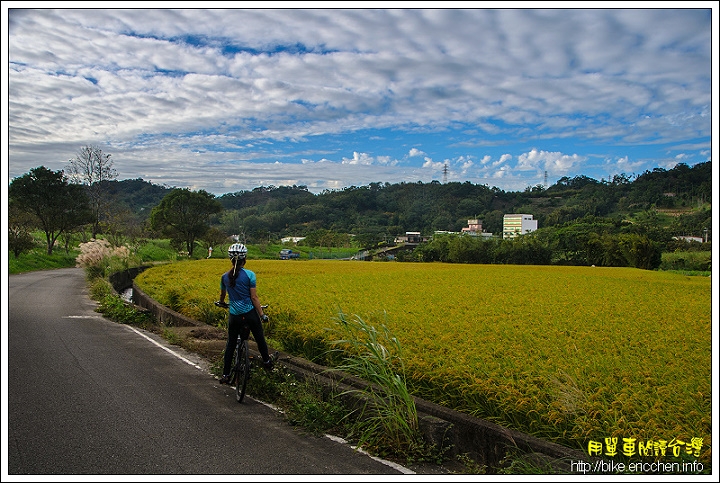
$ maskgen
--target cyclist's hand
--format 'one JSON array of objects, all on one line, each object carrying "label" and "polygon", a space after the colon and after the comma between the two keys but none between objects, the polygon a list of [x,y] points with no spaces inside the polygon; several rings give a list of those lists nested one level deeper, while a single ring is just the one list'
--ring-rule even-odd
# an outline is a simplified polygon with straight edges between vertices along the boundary
[{"label": "cyclist's hand", "polygon": [[261,318],[262,322],[268,322],[269,319],[267,315],[265,314],[263,314]]},{"label": "cyclist's hand", "polygon": [[214,303],[216,306],[224,308],[228,308],[230,306],[227,303],[219,301],[214,302]]}]

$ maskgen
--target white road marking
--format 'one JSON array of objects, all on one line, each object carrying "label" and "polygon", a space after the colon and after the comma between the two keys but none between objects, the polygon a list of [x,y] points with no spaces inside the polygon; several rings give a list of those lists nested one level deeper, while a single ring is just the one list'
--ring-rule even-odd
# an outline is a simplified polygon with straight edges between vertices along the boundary
[{"label": "white road marking", "polygon": [[[351,448],[375,460],[395,469],[403,474],[416,474],[415,472],[396,463],[376,457],[357,447],[351,445]],[[129,325],[128,327],[132,330],[159,347],[185,362],[201,370],[203,368],[154,340]],[[347,441],[342,438],[327,434],[326,437],[336,442],[343,444],[348,444]],[[262,404],[279,412],[283,412],[281,410],[273,405],[251,398],[252,399]],[[82,318],[80,316],[74,318]]]},{"label": "white road marking", "polygon": [[154,344],[188,364],[193,366],[198,369],[202,370],[202,367],[177,353],[161,344],[144,334],[129,325],[128,327],[132,330]]},{"label": "white road marking", "polygon": [[[396,463],[376,457],[368,453],[362,449],[352,445],[351,446],[352,449],[364,454],[372,459],[382,463],[395,469],[404,474],[416,474],[415,472]],[[342,438],[327,434],[325,436],[330,439],[336,442],[343,444],[348,444],[347,441]]]}]

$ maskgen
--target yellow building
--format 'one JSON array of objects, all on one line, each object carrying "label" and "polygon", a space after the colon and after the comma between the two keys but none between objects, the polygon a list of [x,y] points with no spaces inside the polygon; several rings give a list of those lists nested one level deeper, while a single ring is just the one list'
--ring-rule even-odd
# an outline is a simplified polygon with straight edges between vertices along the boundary
[{"label": "yellow building", "polygon": [[527,214],[505,214],[503,218],[503,238],[506,239],[511,238],[537,230],[537,220],[533,220],[533,215]]}]

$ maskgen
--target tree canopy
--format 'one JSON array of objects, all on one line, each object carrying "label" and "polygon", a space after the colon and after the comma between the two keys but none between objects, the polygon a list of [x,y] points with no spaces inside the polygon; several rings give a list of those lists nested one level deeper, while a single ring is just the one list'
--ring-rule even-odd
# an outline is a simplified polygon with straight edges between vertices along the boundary
[{"label": "tree canopy", "polygon": [[51,256],[55,242],[59,236],[91,221],[92,215],[87,195],[82,186],[68,182],[68,178],[63,171],[53,171],[43,166],[32,169],[29,173],[12,180],[8,192],[10,201],[19,209],[32,213],[36,219],[38,226],[45,232],[47,244],[47,253]]},{"label": "tree canopy", "polygon": [[193,253],[196,241],[206,234],[210,227],[209,222],[212,215],[222,211],[222,206],[213,195],[203,190],[193,191],[186,188],[176,188],[166,195],[159,204],[151,211],[150,222],[152,229],[160,231],[167,236],[178,246],[183,244],[190,257]]}]

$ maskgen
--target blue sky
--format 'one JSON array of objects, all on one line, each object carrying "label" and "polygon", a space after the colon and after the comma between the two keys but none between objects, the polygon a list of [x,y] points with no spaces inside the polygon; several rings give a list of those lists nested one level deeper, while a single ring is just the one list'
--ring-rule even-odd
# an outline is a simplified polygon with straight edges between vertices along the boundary
[{"label": "blue sky", "polygon": [[[404,9],[405,3],[359,2],[360,9],[329,9],[330,3],[242,3],[254,9],[215,9],[238,4],[229,2],[178,3],[193,9],[140,8],[164,3],[107,2],[113,9],[74,9],[83,3],[57,2],[61,9],[44,9],[46,2],[3,2],[3,24],[8,40],[3,84],[7,90],[7,175],[10,180],[40,165],[62,170],[84,145],[97,146],[110,155],[120,179],[140,178],[162,185],[203,189],[218,195],[262,186],[305,185],[312,192],[381,183],[445,181],[460,180],[516,192],[566,176],[589,176],[598,180],[712,160],[711,130],[718,85],[710,70],[717,59],[717,2],[660,2],[657,9],[645,9],[645,3],[583,2],[597,8],[536,10],[512,7],[523,3],[485,3],[502,9],[474,8],[475,2],[417,3],[432,8]],[[307,8],[269,9],[278,5],[303,5]]]}]

